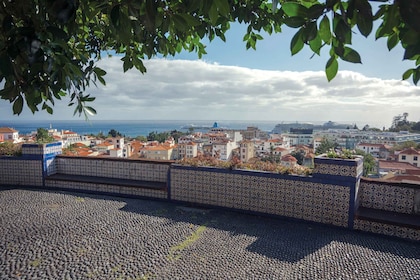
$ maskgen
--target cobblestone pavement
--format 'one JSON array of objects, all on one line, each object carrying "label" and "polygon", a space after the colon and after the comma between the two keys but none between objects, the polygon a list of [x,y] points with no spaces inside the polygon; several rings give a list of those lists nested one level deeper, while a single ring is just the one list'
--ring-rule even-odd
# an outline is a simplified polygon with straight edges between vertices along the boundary
[{"label": "cobblestone pavement", "polygon": [[52,192],[42,190],[0,189],[0,279],[420,279],[420,243],[309,223],[249,215],[226,211],[193,208],[162,202],[76,193]]}]

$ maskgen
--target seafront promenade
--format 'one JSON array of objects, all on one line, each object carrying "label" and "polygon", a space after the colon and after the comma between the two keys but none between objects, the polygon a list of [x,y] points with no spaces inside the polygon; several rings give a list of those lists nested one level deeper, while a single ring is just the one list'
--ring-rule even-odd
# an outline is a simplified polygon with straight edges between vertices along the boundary
[{"label": "seafront promenade", "polygon": [[0,279],[420,279],[420,244],[416,242],[359,232],[316,224],[249,215],[220,210],[195,208],[164,202],[75,193],[1,188],[0,196]]}]

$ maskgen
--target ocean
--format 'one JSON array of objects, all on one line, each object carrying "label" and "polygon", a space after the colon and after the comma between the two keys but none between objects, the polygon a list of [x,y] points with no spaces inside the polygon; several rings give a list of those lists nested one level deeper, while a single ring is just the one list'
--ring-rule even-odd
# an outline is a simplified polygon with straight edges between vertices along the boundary
[{"label": "ocean", "polygon": [[36,120],[30,121],[26,120],[0,121],[0,127],[10,127],[15,129],[22,135],[29,134],[39,128],[63,130],[70,130],[82,135],[103,133],[106,134],[112,129],[116,130],[127,137],[146,136],[151,132],[163,132],[175,130],[187,132],[189,126],[196,127],[195,131],[208,131],[204,127],[212,127],[215,122],[221,127],[231,129],[245,129],[249,126],[255,126],[264,131],[271,132],[275,125],[282,121],[212,121],[170,120],[92,120],[88,121],[80,120]]}]

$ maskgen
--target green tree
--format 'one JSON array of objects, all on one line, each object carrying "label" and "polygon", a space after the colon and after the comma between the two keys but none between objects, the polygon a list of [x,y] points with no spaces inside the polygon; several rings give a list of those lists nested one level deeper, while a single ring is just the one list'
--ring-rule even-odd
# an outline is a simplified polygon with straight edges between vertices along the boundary
[{"label": "green tree", "polygon": [[320,144],[316,149],[316,154],[321,154],[329,152],[332,149],[336,148],[338,145],[337,143],[326,137],[323,137]]},{"label": "green tree", "polygon": [[356,150],[355,153],[357,155],[362,155],[363,157],[363,176],[367,176],[377,171],[376,168],[376,160],[372,155],[361,150]]},{"label": "green tree", "polygon": [[[415,66],[401,75],[403,79],[411,78],[416,85],[420,78],[420,1],[395,0],[391,3],[385,0],[293,0],[205,0],[201,1],[181,0],[176,1],[164,0],[160,1],[152,0],[137,1],[127,0],[112,1],[108,0],[50,0],[18,1],[2,1],[0,8],[0,80],[4,88],[0,90],[0,98],[11,102],[14,114],[20,114],[25,104],[33,112],[44,110],[52,114],[55,102],[67,96],[70,104],[75,106],[74,114],[95,114],[95,109],[87,105],[96,98],[89,95],[89,87],[98,82],[105,85],[105,71],[95,65],[105,53],[111,51],[122,56],[124,72],[134,67],[143,73],[147,72],[142,62],[157,55],[173,56],[184,50],[196,52],[200,58],[206,53],[203,39],[213,40],[217,37],[224,41],[231,23],[238,22],[248,27],[243,39],[247,48],[256,49],[256,44],[264,32],[270,35],[282,31],[283,26],[297,29],[296,34],[291,38],[290,51],[293,56],[307,46],[317,56],[323,48],[329,49],[329,55],[325,68],[327,79],[332,80],[337,74],[339,60],[361,64],[361,58],[355,49],[351,48],[353,35],[357,33],[366,37],[374,31],[376,38],[386,38],[389,50],[400,44],[405,50],[403,59],[413,60]],[[376,9],[372,8],[371,2],[385,2]]]},{"label": "green tree", "polygon": [[137,136],[136,135],[135,140],[142,142],[146,142],[147,141],[147,137],[143,136]]},{"label": "green tree", "polygon": [[304,164],[303,163],[303,161],[305,157],[305,151],[303,149],[299,149],[299,150],[291,152],[291,155],[297,159],[297,163],[300,165]]},{"label": "green tree", "polygon": [[409,114],[405,112],[401,115],[394,116],[393,119],[391,128],[388,130],[396,132],[401,131],[411,131],[415,130],[416,124],[416,122],[411,122],[408,120],[408,116]]},{"label": "green tree", "polygon": [[48,134],[48,130],[43,128],[38,128],[37,131],[36,138],[36,142],[41,144],[54,142],[55,141],[53,137]]},{"label": "green tree", "polygon": [[178,139],[182,136],[186,135],[187,133],[182,132],[177,130],[173,130],[170,132],[170,136],[174,138],[175,142],[178,142]]},{"label": "green tree", "polygon": [[162,143],[164,142],[170,137],[170,133],[168,132],[161,132],[159,133],[155,131],[151,131],[147,137],[147,140],[150,141],[159,141],[157,142]]},{"label": "green tree", "polygon": [[407,149],[412,147],[415,148],[419,147],[420,145],[420,144],[414,141],[405,141],[405,142],[395,145],[390,149],[394,151],[395,151]]},{"label": "green tree", "polygon": [[420,132],[420,121],[418,122],[413,122],[411,125],[412,132],[413,131],[418,132]]},{"label": "green tree", "polygon": [[120,132],[114,129],[111,129],[108,133],[109,136],[114,137],[121,137],[122,135]]}]

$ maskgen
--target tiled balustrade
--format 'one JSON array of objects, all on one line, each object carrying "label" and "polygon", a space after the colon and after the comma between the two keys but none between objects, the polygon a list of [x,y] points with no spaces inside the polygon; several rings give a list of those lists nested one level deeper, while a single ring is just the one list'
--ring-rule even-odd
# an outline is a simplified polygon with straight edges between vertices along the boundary
[{"label": "tiled balustrade", "polygon": [[319,179],[317,176],[307,177],[277,174],[262,172],[238,170],[229,170],[205,167],[192,167],[173,165],[170,172],[171,200],[194,203],[271,214],[346,227],[352,227],[352,223],[354,204],[354,191],[357,181],[355,177],[351,183],[341,180],[340,175],[328,174]]},{"label": "tiled balustrade", "polygon": [[[170,162],[165,162],[119,159],[115,158],[93,158],[57,156],[61,151],[59,144],[48,146],[30,145],[23,148],[23,156],[19,158],[7,157],[0,159],[0,185],[44,186],[51,188],[60,188],[103,193],[129,195],[165,199],[196,204],[235,209],[243,211],[282,216],[368,231],[411,239],[420,240],[420,230],[354,218],[358,206],[409,214],[416,208],[415,197],[419,196],[420,188],[411,184],[399,184],[360,179],[363,168],[362,159],[346,160],[323,158],[316,158],[312,177],[276,174],[265,172],[221,169],[205,167],[191,167],[175,165]],[[160,189],[135,187],[129,186],[130,180],[139,182],[147,181],[164,183],[167,187],[164,191]],[[73,176],[73,180],[43,180],[56,173]],[[76,181],[79,176],[104,178],[103,182]],[[124,184],[112,184],[118,180],[125,181]]]}]

